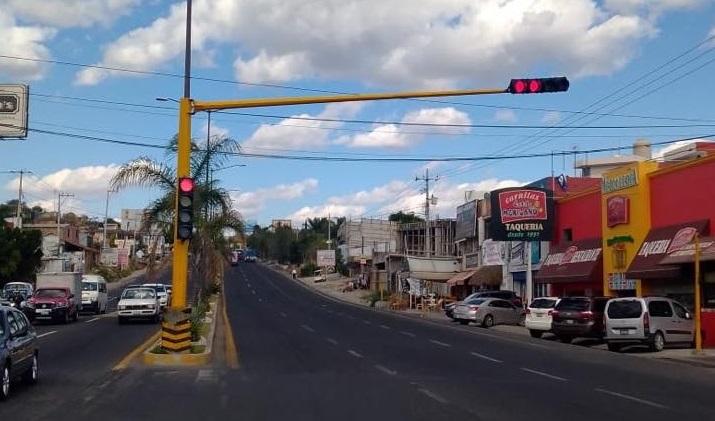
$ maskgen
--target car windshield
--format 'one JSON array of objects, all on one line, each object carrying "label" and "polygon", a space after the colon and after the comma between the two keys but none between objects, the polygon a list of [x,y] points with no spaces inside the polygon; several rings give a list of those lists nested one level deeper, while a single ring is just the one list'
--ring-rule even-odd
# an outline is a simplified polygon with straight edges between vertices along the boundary
[{"label": "car windshield", "polygon": [[530,304],[529,308],[540,309],[552,308],[555,306],[557,299],[540,298],[535,300]]},{"label": "car windshield", "polygon": [[156,297],[156,294],[154,290],[149,288],[131,288],[133,289],[128,289],[124,291],[121,298],[124,299],[151,299]]},{"label": "car windshield", "polygon": [[41,289],[36,292],[35,297],[40,298],[57,298],[64,297],[68,294],[65,290],[59,289]]},{"label": "car windshield", "polygon": [[466,304],[473,305],[479,305],[483,303],[488,299],[485,298],[474,298],[467,301],[466,300]]},{"label": "car windshield", "polygon": [[642,313],[642,306],[640,300],[618,300],[612,301],[608,304],[607,314],[610,319],[622,319],[639,318]]},{"label": "car windshield", "polygon": [[590,300],[586,298],[565,298],[560,301],[556,307],[557,310],[584,311],[588,310],[590,306]]},{"label": "car windshield", "polygon": [[6,293],[17,292],[17,291],[24,292],[28,291],[30,289],[26,286],[28,285],[18,284],[9,284],[5,285],[4,290]]},{"label": "car windshield", "polygon": [[98,285],[97,283],[89,282],[82,282],[82,291],[97,291],[98,289]]}]

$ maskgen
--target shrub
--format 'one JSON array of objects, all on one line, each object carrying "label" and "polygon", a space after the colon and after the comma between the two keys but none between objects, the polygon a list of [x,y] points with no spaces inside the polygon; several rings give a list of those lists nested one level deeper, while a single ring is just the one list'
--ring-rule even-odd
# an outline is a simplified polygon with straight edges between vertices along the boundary
[{"label": "shrub", "polygon": [[309,276],[313,276],[316,269],[317,270],[318,269],[317,265],[311,262],[309,262],[305,264],[300,268],[300,273],[301,277]]}]

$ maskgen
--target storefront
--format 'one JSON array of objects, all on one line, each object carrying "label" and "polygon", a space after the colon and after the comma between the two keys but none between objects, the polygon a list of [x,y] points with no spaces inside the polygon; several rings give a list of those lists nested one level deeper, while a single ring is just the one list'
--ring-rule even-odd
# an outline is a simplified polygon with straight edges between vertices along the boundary
[{"label": "storefront", "polygon": [[552,251],[545,260],[535,278],[536,284],[550,284],[549,295],[561,297],[568,296],[601,296],[603,292],[602,274],[603,268],[602,240],[598,238],[584,240],[566,243],[552,247]]},{"label": "storefront", "polygon": [[458,273],[447,281],[447,284],[450,288],[450,296],[461,299],[476,291],[483,290],[499,289],[502,279],[502,265],[491,265],[489,266],[481,266],[472,270]]}]

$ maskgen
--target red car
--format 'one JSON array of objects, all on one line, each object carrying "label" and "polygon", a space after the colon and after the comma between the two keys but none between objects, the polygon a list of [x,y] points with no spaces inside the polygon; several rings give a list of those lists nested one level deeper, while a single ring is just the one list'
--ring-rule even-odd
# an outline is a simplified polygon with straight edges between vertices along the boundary
[{"label": "red car", "polygon": [[79,311],[75,298],[69,289],[65,288],[42,288],[36,290],[32,298],[28,300],[28,304],[33,311],[32,318],[36,320],[44,320],[59,321],[66,323],[77,320]]}]

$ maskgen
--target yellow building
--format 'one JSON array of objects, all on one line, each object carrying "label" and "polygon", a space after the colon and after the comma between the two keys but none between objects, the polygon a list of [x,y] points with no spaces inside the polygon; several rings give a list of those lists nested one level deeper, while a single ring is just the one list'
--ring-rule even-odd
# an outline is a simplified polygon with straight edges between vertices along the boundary
[{"label": "yellow building", "polygon": [[647,175],[658,168],[657,162],[644,161],[627,165],[607,172],[603,174],[601,204],[602,208],[603,270],[603,289],[606,296],[641,296],[641,284],[639,279],[628,279],[625,273],[651,228],[650,207],[650,186]]}]

